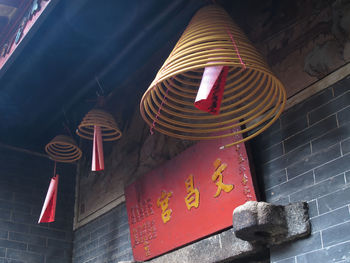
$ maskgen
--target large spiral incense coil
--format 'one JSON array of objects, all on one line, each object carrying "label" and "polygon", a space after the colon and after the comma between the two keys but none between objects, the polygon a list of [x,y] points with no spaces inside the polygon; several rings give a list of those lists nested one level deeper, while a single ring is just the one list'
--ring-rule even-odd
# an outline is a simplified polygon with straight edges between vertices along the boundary
[{"label": "large spiral incense coil", "polygon": [[[258,135],[272,125],[282,113],[286,100],[286,93],[282,84],[274,75],[262,57],[252,45],[244,34],[223,9],[215,5],[210,5],[199,10],[192,19],[171,53],[157,74],[155,78],[143,96],[140,105],[141,114],[143,118],[151,128],[169,136],[190,140],[202,140],[233,136],[237,134],[244,134],[247,136],[226,146],[237,144],[248,140]],[[214,115],[201,111],[194,107],[194,101],[200,84],[204,69],[209,66],[228,66],[229,69],[219,115]]]},{"label": "large spiral incense coil", "polygon": [[118,139],[121,137],[122,133],[117,126],[116,122],[111,114],[101,109],[92,109],[87,113],[78,127],[76,133],[81,137],[86,139],[93,140],[94,132],[94,126],[98,126],[101,128],[102,138],[105,141],[113,141]]},{"label": "large spiral incense coil", "polygon": [[76,161],[80,159],[82,155],[82,152],[75,142],[71,137],[64,135],[59,135],[55,137],[45,146],[45,150],[51,159],[58,162],[66,162],[68,163]]}]

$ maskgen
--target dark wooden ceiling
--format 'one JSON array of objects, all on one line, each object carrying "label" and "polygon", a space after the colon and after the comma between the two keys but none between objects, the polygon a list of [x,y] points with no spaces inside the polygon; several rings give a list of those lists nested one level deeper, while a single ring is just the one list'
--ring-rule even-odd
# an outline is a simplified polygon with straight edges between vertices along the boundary
[{"label": "dark wooden ceiling", "polygon": [[[92,0],[52,0],[57,4],[6,70],[0,73],[0,142],[16,146],[43,152],[45,144],[56,135],[64,131],[62,123],[68,119],[68,125],[73,133],[83,116],[95,104],[90,101],[96,97],[96,92],[99,88],[96,82],[98,78],[106,94],[113,93],[123,97],[123,89],[127,89],[131,79],[136,78],[139,70],[144,67],[151,80],[156,73],[158,65],[162,63],[195,12],[204,5],[214,1],[182,0],[164,1],[150,0],[146,1],[138,0],[131,1],[113,0],[96,1]],[[216,2],[223,6],[254,42],[265,39],[291,24],[299,16],[306,17],[319,5],[330,5],[334,0],[283,1],[275,0],[260,1],[256,0],[235,1],[220,0]],[[0,43],[20,20],[18,16],[35,0],[0,0]],[[142,85],[138,85],[137,89],[144,91],[149,85],[146,80]],[[135,97],[133,103],[139,103]]]},{"label": "dark wooden ceiling", "polygon": [[16,30],[19,23],[20,23],[24,13],[29,7],[31,3],[31,1],[27,0],[0,0],[0,45],[1,47],[5,39]]},{"label": "dark wooden ceiling", "polygon": [[[45,144],[57,134],[64,131],[62,123],[67,118],[69,122],[69,127],[73,132],[84,115],[94,104],[90,100],[95,98],[98,87],[95,79],[98,78],[107,94],[116,89],[140,68],[161,48],[165,46],[182,32],[195,11],[205,4],[205,1],[187,0],[163,1],[152,0],[146,1],[139,0],[135,1],[107,0],[102,1],[86,0],[75,1],[67,0],[59,0],[54,8],[0,79],[0,142],[37,151],[43,152]],[[0,4],[12,2],[17,7],[28,1],[10,1],[0,0]],[[141,89],[146,89],[149,83],[145,83]]]}]

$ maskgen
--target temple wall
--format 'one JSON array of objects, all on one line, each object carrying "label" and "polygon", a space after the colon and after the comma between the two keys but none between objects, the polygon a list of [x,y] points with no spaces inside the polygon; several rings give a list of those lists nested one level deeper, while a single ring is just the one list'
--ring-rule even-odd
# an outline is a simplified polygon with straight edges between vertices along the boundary
[{"label": "temple wall", "polygon": [[74,192],[75,182],[76,166],[57,164],[57,172],[60,176],[59,179],[56,215],[56,219],[54,223],[47,223],[37,224],[40,214],[54,169],[54,163],[47,158],[23,151],[24,150],[4,146],[0,146],[0,163],[1,167],[0,180],[0,262],[5,263],[9,262],[24,263],[70,263],[72,255],[73,239]]}]

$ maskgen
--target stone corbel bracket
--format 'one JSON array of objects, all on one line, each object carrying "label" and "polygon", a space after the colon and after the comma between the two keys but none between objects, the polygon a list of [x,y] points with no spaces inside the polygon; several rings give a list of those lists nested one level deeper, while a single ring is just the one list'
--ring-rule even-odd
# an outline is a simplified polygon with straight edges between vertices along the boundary
[{"label": "stone corbel bracket", "polygon": [[298,239],[310,235],[311,229],[308,213],[308,206],[306,202],[298,202],[290,204],[284,206],[280,205],[276,205],[264,202],[249,201],[235,209],[233,213],[233,229],[237,237],[251,243],[264,245],[269,247]]}]

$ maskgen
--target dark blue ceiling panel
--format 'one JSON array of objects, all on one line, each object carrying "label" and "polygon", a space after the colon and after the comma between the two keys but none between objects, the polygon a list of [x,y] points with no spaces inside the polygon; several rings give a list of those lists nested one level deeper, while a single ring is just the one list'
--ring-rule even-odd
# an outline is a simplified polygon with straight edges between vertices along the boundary
[{"label": "dark blue ceiling panel", "polygon": [[[84,0],[78,1],[60,0],[41,26],[0,79],[0,142],[36,150],[42,150],[44,145],[54,136],[62,130],[63,110],[67,113],[72,130],[78,121],[93,104],[85,102],[94,98],[97,87],[95,77],[99,78],[107,94],[113,91],[118,92],[119,85],[125,82],[139,69],[160,49],[167,45],[181,34],[192,16],[205,2],[196,0],[156,1],[157,0],[139,1],[106,0],[102,1]],[[139,88],[145,90],[148,84]]]}]

